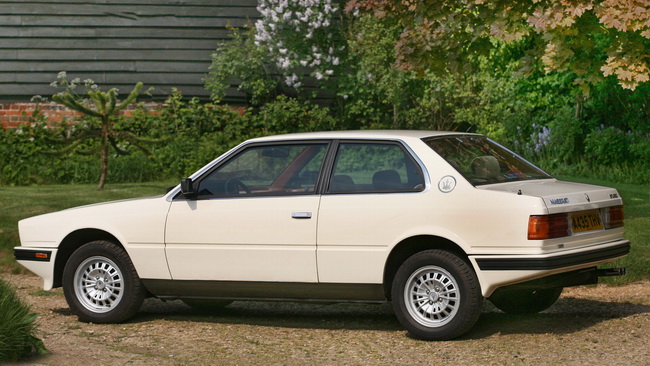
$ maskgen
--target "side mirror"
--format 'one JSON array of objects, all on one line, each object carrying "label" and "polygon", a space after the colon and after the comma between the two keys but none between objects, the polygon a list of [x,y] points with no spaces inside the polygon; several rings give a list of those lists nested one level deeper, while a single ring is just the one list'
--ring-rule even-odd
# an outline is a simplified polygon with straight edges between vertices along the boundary
[{"label": "side mirror", "polygon": [[182,178],[180,184],[181,188],[181,192],[184,196],[189,197],[194,196],[196,193],[194,189],[193,182],[191,178]]}]

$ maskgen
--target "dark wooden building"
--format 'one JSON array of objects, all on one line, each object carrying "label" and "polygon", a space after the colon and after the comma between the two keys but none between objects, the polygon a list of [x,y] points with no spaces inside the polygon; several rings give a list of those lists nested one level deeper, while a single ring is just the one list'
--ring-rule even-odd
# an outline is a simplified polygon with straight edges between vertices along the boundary
[{"label": "dark wooden building", "polygon": [[[161,99],[168,95],[173,87],[180,89],[185,96],[209,97],[209,93],[203,87],[203,79],[208,71],[212,55],[219,42],[228,39],[227,25],[242,26],[258,17],[257,0],[0,0],[0,103],[28,102],[33,95],[49,96],[57,91],[49,85],[60,71],[66,71],[69,78],[93,79],[103,89],[116,87],[123,93],[129,92],[136,82],[143,81],[146,88],[153,87],[153,96]],[[225,101],[236,102],[240,100],[234,90]]]}]

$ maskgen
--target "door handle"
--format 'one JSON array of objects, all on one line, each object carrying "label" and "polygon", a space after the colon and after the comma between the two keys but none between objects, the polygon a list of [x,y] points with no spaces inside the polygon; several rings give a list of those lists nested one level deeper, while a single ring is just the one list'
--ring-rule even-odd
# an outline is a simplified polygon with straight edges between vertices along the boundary
[{"label": "door handle", "polygon": [[295,219],[309,219],[312,217],[312,213],[310,212],[292,212],[291,217]]}]

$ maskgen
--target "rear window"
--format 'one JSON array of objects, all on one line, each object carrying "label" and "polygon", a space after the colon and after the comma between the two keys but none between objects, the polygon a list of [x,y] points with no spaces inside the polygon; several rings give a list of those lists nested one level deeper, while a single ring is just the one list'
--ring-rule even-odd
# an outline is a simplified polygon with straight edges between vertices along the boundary
[{"label": "rear window", "polygon": [[511,151],[484,136],[468,135],[459,135],[426,139],[423,141],[451,165],[473,185],[481,185],[508,182],[552,178],[550,175]]}]

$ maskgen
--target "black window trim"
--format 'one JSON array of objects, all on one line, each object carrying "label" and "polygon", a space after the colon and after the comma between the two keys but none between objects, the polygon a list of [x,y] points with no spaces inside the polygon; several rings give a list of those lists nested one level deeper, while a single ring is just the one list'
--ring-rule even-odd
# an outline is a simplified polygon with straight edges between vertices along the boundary
[{"label": "black window trim", "polygon": [[[314,192],[304,193],[284,193],[264,195],[224,196],[220,195],[201,197],[194,197],[190,200],[223,199],[230,199],[235,198],[240,199],[264,197],[282,197],[312,195],[365,194],[376,194],[419,193],[427,191],[431,183],[426,167],[408,144],[400,139],[353,138],[349,139],[330,139],[316,138],[310,139],[284,140],[242,143],[215,159],[213,166],[207,166],[193,174],[193,183],[197,184],[215,170],[221,167],[246,149],[252,147],[267,146],[317,144],[325,144],[327,151],[318,176]],[[328,192],[329,185],[338,149],[341,143],[388,144],[398,145],[414,164],[422,176],[424,186],[420,190],[380,191]],[[178,190],[169,201],[184,200],[189,200]]]},{"label": "black window trim", "polygon": [[[313,195],[319,195],[323,179],[323,170],[328,168],[327,161],[331,151],[333,140],[329,139],[302,139],[300,140],[283,140],[245,143],[234,148],[211,166],[206,169],[201,170],[196,178],[193,178],[193,184],[198,187],[201,181],[214,172],[238,156],[246,150],[250,148],[275,146],[298,145],[324,145],[326,150],[321,169],[317,177],[315,188],[313,192],[295,193],[290,193],[282,192],[266,194],[242,195],[215,195],[197,196],[190,198],[193,200],[234,199],[232,198],[240,199],[266,197],[283,197]],[[188,199],[179,192],[172,200],[180,199],[184,200]]]}]

